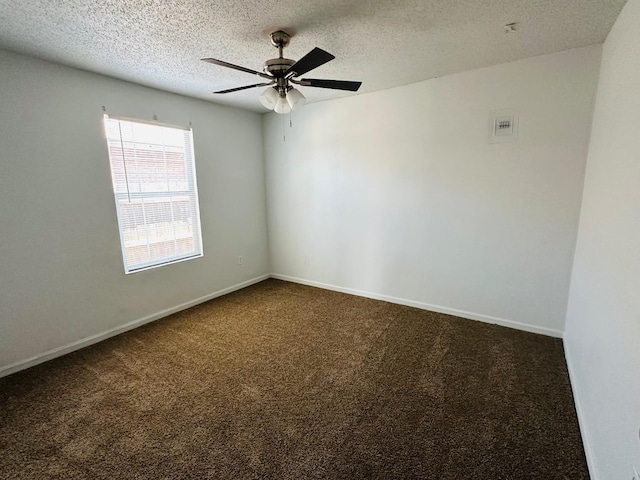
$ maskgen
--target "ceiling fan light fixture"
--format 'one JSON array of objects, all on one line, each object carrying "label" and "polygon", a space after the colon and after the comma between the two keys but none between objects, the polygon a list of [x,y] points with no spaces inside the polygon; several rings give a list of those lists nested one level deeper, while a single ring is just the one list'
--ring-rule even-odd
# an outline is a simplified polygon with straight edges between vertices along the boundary
[{"label": "ceiling fan light fixture", "polygon": [[289,43],[291,35],[285,31],[279,30],[270,34],[272,44],[278,48],[278,58],[270,59],[264,62],[262,72],[213,58],[203,58],[202,60],[212,64],[259,76],[268,81],[260,83],[216,91],[214,94],[226,94],[258,87],[269,87],[261,94],[259,98],[262,105],[280,114],[285,114],[305,104],[307,99],[291,84],[301,85],[305,87],[312,87],[356,92],[363,82],[321,79],[298,78],[308,72],[321,66],[334,59],[335,56],[317,47],[296,61],[283,57],[283,50]]},{"label": "ceiling fan light fixture", "polygon": [[292,111],[297,108],[302,106],[306,103],[306,99],[302,93],[298,89],[292,88],[286,93],[286,99]]},{"label": "ceiling fan light fixture", "polygon": [[278,92],[274,87],[269,87],[261,94],[259,98],[262,105],[271,110],[275,108],[278,101],[280,97]]},{"label": "ceiling fan light fixture", "polygon": [[290,112],[291,108],[285,96],[280,96],[275,106],[274,111],[279,114],[286,114]]}]

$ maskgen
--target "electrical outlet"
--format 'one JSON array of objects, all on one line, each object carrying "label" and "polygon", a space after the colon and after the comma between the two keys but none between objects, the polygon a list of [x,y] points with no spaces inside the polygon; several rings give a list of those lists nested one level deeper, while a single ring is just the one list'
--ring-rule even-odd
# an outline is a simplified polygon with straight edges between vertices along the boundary
[{"label": "electrical outlet", "polygon": [[242,256],[238,256],[238,260],[237,260],[239,265],[242,265],[243,263],[243,258]]},{"label": "electrical outlet", "polygon": [[308,256],[305,256],[304,259],[304,265],[308,267],[309,265],[309,260]]}]

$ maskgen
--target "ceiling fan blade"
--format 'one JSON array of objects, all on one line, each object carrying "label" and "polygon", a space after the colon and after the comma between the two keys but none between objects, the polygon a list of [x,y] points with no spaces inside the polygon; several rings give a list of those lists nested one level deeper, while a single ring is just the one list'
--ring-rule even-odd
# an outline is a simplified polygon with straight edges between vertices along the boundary
[{"label": "ceiling fan blade", "polygon": [[244,86],[230,89],[213,92],[215,94],[224,94],[243,90],[257,87],[268,86],[272,85],[276,82],[265,82],[267,83],[262,83]]},{"label": "ceiling fan blade", "polygon": [[348,81],[336,80],[314,79],[309,79],[305,78],[298,82],[301,86],[306,86],[339,90],[356,91],[360,88],[362,82]]},{"label": "ceiling fan blade", "polygon": [[264,78],[272,78],[271,76],[265,73],[257,71],[233,64],[219,60],[211,58],[204,58],[200,60],[224,67],[230,68],[248,73],[253,74],[260,76]]},{"label": "ceiling fan blade", "polygon": [[315,48],[299,60],[285,72],[285,76],[292,77],[290,76],[296,77],[304,74],[334,59],[335,56],[317,47]]}]

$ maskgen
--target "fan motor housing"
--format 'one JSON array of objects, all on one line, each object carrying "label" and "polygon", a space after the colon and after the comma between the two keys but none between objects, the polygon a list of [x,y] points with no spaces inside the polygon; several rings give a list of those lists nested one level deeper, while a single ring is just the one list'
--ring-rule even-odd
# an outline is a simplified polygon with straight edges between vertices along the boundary
[{"label": "fan motor housing", "polygon": [[294,60],[283,58],[276,58],[265,61],[263,68],[264,72],[273,75],[275,78],[284,76],[284,74],[295,62]]}]

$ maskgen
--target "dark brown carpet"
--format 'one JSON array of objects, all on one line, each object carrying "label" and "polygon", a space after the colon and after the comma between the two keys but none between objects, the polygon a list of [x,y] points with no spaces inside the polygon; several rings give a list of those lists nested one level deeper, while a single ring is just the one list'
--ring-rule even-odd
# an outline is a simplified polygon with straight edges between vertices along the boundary
[{"label": "dark brown carpet", "polygon": [[561,340],[401,306],[274,280],[269,280],[41,365],[0,380],[0,477],[4,479],[540,479],[588,479]]}]

